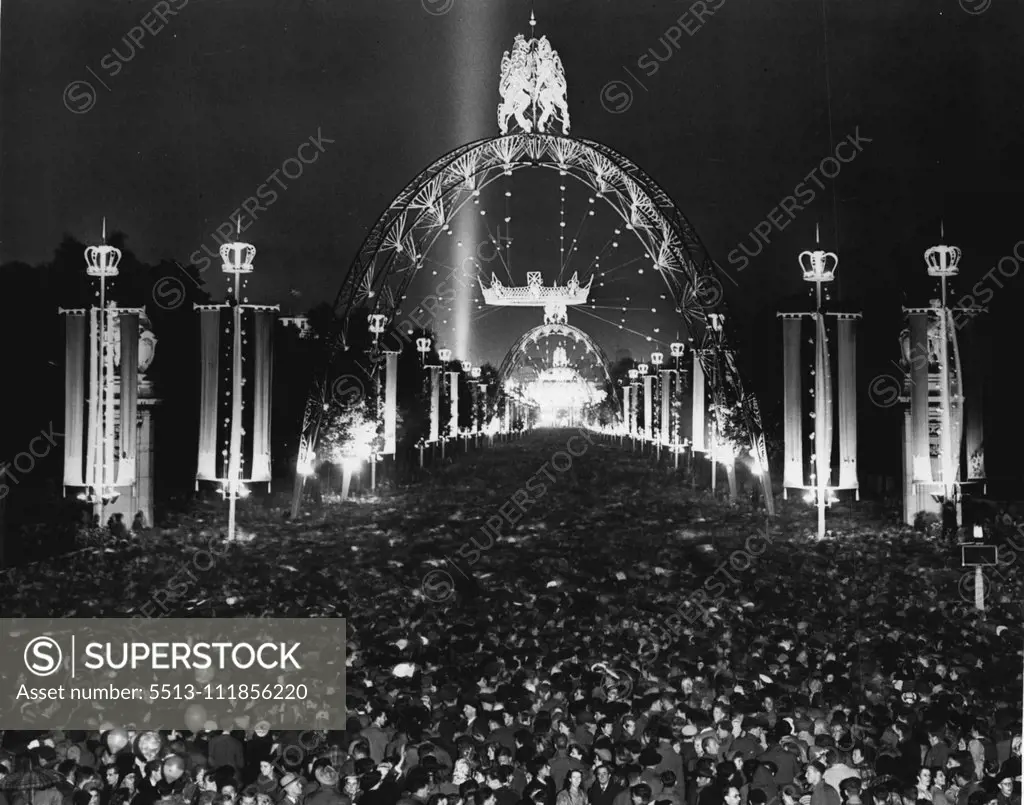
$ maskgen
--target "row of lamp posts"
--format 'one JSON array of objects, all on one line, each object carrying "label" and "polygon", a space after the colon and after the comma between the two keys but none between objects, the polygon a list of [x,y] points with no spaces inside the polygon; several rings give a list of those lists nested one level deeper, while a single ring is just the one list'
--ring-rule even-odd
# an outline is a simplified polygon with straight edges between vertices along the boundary
[{"label": "row of lamp posts", "polygon": [[[416,349],[420,356],[420,366],[430,374],[430,409],[429,436],[417,443],[420,469],[424,466],[424,451],[428,445],[440,445],[442,461],[446,458],[447,444],[450,440],[462,438],[464,449],[468,453],[470,437],[479,448],[481,432],[481,398],[485,401],[488,383],[481,379],[482,370],[468,361],[453,361],[452,350],[445,348],[436,350],[440,364],[427,364],[427,358],[432,348],[432,339],[425,337],[416,338]],[[384,449],[382,455],[374,448],[369,455],[371,491],[376,488],[376,464],[385,455],[394,455],[396,451],[397,423],[397,363],[399,351],[384,351],[386,357],[385,378],[382,391],[379,360],[374,360],[372,381],[375,392],[373,418],[379,424],[382,410],[384,419]],[[473,397],[473,412],[471,428],[467,433],[459,429],[459,372],[468,376]],[[369,314],[368,324],[373,340],[370,350],[374,357],[379,358],[380,338],[385,331],[387,318],[384,314]],[[441,415],[440,402],[442,382],[447,389],[450,406],[449,426],[447,434],[441,432]],[[343,483],[342,500],[347,498],[354,466],[350,463],[343,463]],[[488,434],[489,444],[493,444],[493,435]],[[511,430],[511,421],[506,421],[506,428]]]},{"label": "row of lamp posts", "polygon": [[[624,433],[628,432],[634,447],[640,435],[637,421],[639,408],[639,388],[643,387],[644,421],[642,443],[653,442],[660,462],[662,446],[671,448],[675,457],[675,467],[678,468],[679,454],[688,444],[687,440],[680,441],[678,414],[673,416],[671,399],[679,394],[683,383],[680,362],[685,350],[685,343],[673,342],[670,346],[670,354],[674,361],[674,368],[666,366],[663,352],[653,352],[650,359],[651,365],[642,362],[628,372],[629,383],[623,387]],[[654,381],[660,381],[661,408],[657,437],[654,432]],[[674,395],[672,379],[673,374],[676,378]]]}]

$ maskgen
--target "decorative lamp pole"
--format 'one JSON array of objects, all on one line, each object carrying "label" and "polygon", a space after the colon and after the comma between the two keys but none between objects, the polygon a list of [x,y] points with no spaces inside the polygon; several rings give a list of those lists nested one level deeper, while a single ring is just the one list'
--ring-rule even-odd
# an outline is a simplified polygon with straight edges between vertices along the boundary
[{"label": "decorative lamp pole", "polygon": [[670,416],[669,407],[669,394],[671,383],[670,377],[672,369],[661,369],[665,359],[663,353],[656,351],[651,354],[651,363],[654,367],[654,371],[658,372],[660,376],[659,380],[661,388],[661,409],[657,441],[657,456],[660,463],[661,450],[662,446],[668,444],[668,424]]},{"label": "decorative lamp pole", "polygon": [[652,402],[654,377],[649,372],[649,366],[645,363],[638,364],[638,369],[643,378],[644,412],[644,420],[643,445],[652,440],[652,417],[653,407]]},{"label": "decorative lamp pole", "polygon": [[420,354],[421,366],[425,367],[425,363],[426,357],[430,350],[432,345],[431,338],[416,338],[416,346],[417,350]]},{"label": "decorative lamp pole", "polygon": [[426,357],[432,346],[432,341],[428,338],[418,338],[416,344],[421,356],[421,362],[425,369],[429,370],[430,376],[430,417],[428,442],[432,445],[438,441],[439,429],[440,394],[439,379],[440,365],[426,364]]},{"label": "decorative lamp pole", "polygon": [[[443,348],[438,350],[438,356],[442,365],[440,370],[444,373],[449,385],[449,396],[452,400],[452,420],[454,421],[457,415],[457,373],[447,371],[452,358],[452,349]],[[440,435],[442,461],[445,458],[446,446],[447,441],[451,438],[451,425],[448,436]]]},{"label": "decorative lamp pole", "polygon": [[[112,302],[108,305],[106,297],[106,281],[118,276],[121,251],[115,247],[107,245],[104,218],[102,237],[105,244],[86,248],[85,255],[87,276],[99,278],[99,306],[91,308],[89,424],[85,484],[88,491],[78,497],[93,504],[101,529],[105,527],[104,506],[117,500],[119,493],[112,485],[115,460],[114,340],[113,333],[114,316],[123,311]],[[78,311],[61,311],[76,315]],[[123,309],[127,313],[136,309]]]},{"label": "decorative lamp pole", "polygon": [[[235,538],[237,500],[248,496],[248,490],[241,478],[242,452],[242,437],[245,432],[242,427],[243,387],[246,383],[243,373],[243,358],[242,354],[243,338],[242,316],[244,310],[277,311],[277,306],[250,305],[242,302],[242,277],[252,273],[254,269],[252,261],[256,253],[255,245],[242,242],[223,243],[220,249],[223,273],[233,278],[233,294],[226,304],[232,311],[232,367],[230,432],[227,468],[227,483],[222,493],[228,500],[228,540]],[[266,412],[256,411],[257,423]],[[257,360],[270,356],[268,351],[265,356],[259,356]],[[257,388],[261,385],[257,378]],[[204,309],[208,306],[198,306]]]},{"label": "decorative lamp pole", "polygon": [[[375,391],[374,414],[374,425],[379,428],[381,412],[381,391],[379,359],[380,353],[379,340],[385,329],[387,318],[384,314],[368,314],[368,328],[373,337],[373,341],[370,350],[373,367],[373,379]],[[377,438],[375,433],[373,445],[370,456],[371,472],[371,491],[375,491],[376,473],[376,464],[379,459],[379,454],[377,448]]]},{"label": "decorative lamp pole", "polygon": [[[949,346],[953,330],[947,295],[947,278],[958,276],[961,251],[956,246],[937,245],[923,253],[929,276],[940,278],[941,297],[937,312],[939,320],[939,373],[941,400],[940,458],[944,500],[955,505],[957,524],[962,523],[962,503],[957,485],[960,447],[959,438],[960,427],[959,416],[955,427],[952,407],[955,401],[959,406],[961,399],[954,400],[951,385]],[[958,370],[958,382],[963,384]],[[944,227],[940,231],[944,237]],[[956,357],[959,364],[959,353]]]},{"label": "decorative lamp pole", "polygon": [[839,258],[835,253],[821,250],[803,252],[798,256],[804,280],[815,284],[816,304],[815,312],[816,330],[814,404],[814,456],[815,464],[814,481],[818,512],[818,539],[825,537],[825,512],[831,467],[832,415],[829,348],[822,294],[822,284],[833,281]]},{"label": "decorative lamp pole", "polygon": [[635,450],[635,441],[637,437],[637,419],[638,403],[637,398],[639,385],[637,381],[640,374],[638,369],[634,368],[627,371],[630,380],[629,430],[632,445]]},{"label": "decorative lamp pole", "polygon": [[[670,346],[670,353],[674,361],[675,366],[674,371],[676,379],[676,397],[681,387],[680,361],[684,354],[685,350],[685,344],[681,342],[673,342]],[[672,431],[671,436],[674,447],[675,461],[675,469],[678,470],[680,446],[679,443],[679,421],[678,412],[672,418]]]},{"label": "decorative lamp pole", "polygon": [[[453,399],[453,412],[452,410],[453,422],[452,427],[454,433],[464,438],[464,450],[468,453],[468,436],[461,433],[459,428],[458,417],[457,390],[456,395]],[[470,376],[472,369],[472,364],[468,361],[462,361],[461,364],[462,371],[465,375]],[[456,376],[452,379],[457,383],[458,378]]]},{"label": "decorative lamp pole", "polygon": [[481,369],[477,366],[472,366],[470,372],[470,376],[472,380],[471,387],[473,402],[473,412],[472,427],[475,446],[479,448],[480,416],[480,401],[479,397],[480,387],[479,379],[481,376]]}]

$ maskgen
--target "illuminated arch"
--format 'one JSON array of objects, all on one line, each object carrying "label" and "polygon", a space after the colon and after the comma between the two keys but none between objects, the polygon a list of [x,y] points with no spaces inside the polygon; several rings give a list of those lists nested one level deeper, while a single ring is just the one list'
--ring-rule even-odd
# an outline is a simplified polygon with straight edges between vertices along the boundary
[{"label": "illuminated arch", "polygon": [[[527,345],[549,337],[566,337],[583,344],[588,353],[593,353],[596,363],[601,369],[606,385],[606,391],[612,390],[614,386],[610,373],[610,364],[606,353],[592,337],[583,330],[568,324],[544,324],[533,328],[519,337],[506,354],[498,370],[497,381],[499,388],[504,388],[506,381],[510,379],[524,358]],[[617,406],[613,406],[617,420],[621,416]]]},{"label": "illuminated arch", "polygon": [[[714,404],[738,413],[749,440],[751,452],[761,468],[766,490],[770,490],[763,432],[756,398],[745,393],[728,335],[731,327],[716,267],[697,234],[667,193],[631,160],[598,142],[557,135],[520,133],[484,139],[455,149],[426,168],[396,197],[370,230],[345,276],[333,306],[338,324],[327,340],[324,361],[307,401],[301,448],[305,456],[316,442],[336,357],[348,344],[348,326],[366,327],[365,319],[352,321],[353,312],[384,314],[392,326],[401,320],[402,303],[409,286],[437,238],[449,228],[449,223],[487,184],[526,168],[546,168],[576,179],[611,206],[636,237],[672,295],[677,312],[683,319],[710,383]],[[716,330],[709,325],[715,313],[725,325]],[[771,512],[771,493],[765,496]]]}]

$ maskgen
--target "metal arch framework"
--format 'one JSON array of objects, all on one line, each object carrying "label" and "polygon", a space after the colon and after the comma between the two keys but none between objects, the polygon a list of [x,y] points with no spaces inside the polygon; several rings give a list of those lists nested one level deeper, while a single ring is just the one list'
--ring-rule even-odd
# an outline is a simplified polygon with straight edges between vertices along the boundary
[{"label": "metal arch framework", "polygon": [[[584,331],[569,324],[545,324],[533,328],[522,335],[508,351],[498,370],[497,381],[499,387],[503,387],[521,361],[526,345],[530,342],[535,343],[542,338],[555,337],[559,336],[572,338],[578,343],[582,341],[589,352],[593,352],[602,370],[606,383],[611,386],[610,364],[604,350]],[[618,408],[613,409],[618,413]]]},{"label": "metal arch framework", "polygon": [[[392,325],[398,320],[409,284],[424,263],[424,257],[461,208],[491,182],[525,168],[538,167],[551,169],[582,182],[614,209],[637,238],[673,296],[677,312],[682,316],[708,376],[714,379],[711,390],[717,405],[737,410],[748,434],[752,455],[761,467],[766,490],[770,490],[763,432],[756,399],[745,393],[727,342],[730,323],[715,265],[699,237],[667,193],[631,160],[601,143],[558,135],[517,133],[468,143],[435,161],[400,192],[370,230],[346,275],[333,305],[337,324],[327,340],[327,355],[307,400],[301,449],[307,452],[316,444],[332,367],[339,351],[347,347],[349,321],[356,310],[383,314]],[[710,314],[721,314],[722,329],[711,334]],[[772,507],[770,491],[765,499]],[[365,320],[354,323],[365,327]]]}]

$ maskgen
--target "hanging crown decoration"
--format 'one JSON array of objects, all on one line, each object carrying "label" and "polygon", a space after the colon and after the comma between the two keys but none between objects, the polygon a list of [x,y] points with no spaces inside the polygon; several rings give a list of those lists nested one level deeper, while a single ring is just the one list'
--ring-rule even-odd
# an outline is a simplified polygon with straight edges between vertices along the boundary
[{"label": "hanging crown decoration", "polygon": [[561,121],[563,135],[569,134],[570,124],[567,100],[567,84],[563,65],[557,52],[552,47],[546,36],[537,39],[532,36],[536,23],[535,15],[530,14],[531,37],[528,41],[522,33],[516,36],[512,49],[503,54],[499,87],[501,99],[497,112],[499,128],[503,135],[508,134],[511,118],[524,133],[548,133],[548,127],[552,120]]},{"label": "hanging crown decoration", "polygon": [[589,292],[593,279],[593,274],[584,287],[580,284],[577,273],[574,273],[566,285],[562,286],[554,285],[546,288],[542,283],[542,275],[539,271],[527,272],[527,286],[504,286],[493,273],[490,286],[484,285],[485,281],[481,277],[480,282],[485,303],[489,305],[504,306],[545,307],[551,304],[566,306],[585,304],[588,300]]}]

